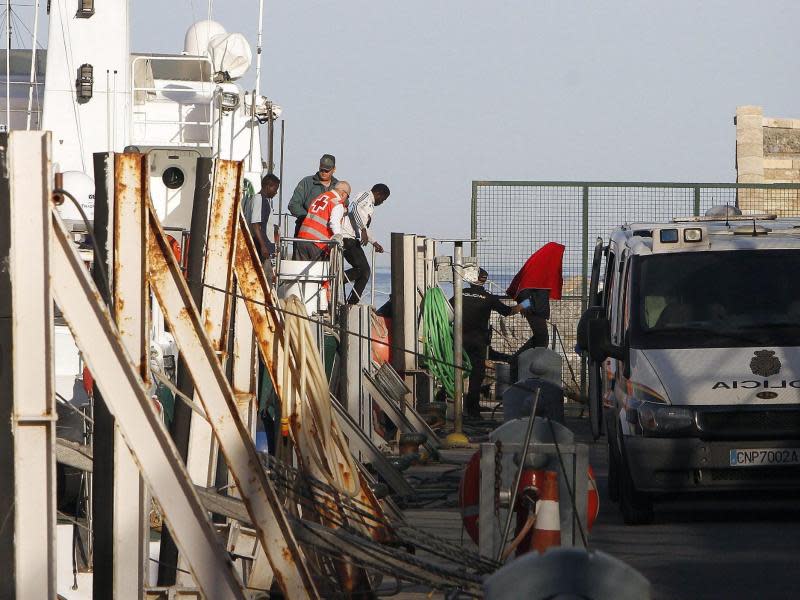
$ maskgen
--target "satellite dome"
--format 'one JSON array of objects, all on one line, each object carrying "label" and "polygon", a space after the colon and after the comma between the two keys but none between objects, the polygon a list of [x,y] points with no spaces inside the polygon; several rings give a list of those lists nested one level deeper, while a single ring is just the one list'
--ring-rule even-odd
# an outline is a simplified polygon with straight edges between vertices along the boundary
[{"label": "satellite dome", "polygon": [[215,35],[209,40],[207,51],[211,57],[215,72],[225,72],[231,80],[236,80],[246,73],[252,63],[252,54],[250,46],[246,38],[240,33]]},{"label": "satellite dome", "polygon": [[184,52],[189,55],[198,56],[205,56],[209,51],[209,42],[213,37],[226,34],[225,28],[218,22],[211,20],[204,20],[195,23],[187,30],[184,43]]}]

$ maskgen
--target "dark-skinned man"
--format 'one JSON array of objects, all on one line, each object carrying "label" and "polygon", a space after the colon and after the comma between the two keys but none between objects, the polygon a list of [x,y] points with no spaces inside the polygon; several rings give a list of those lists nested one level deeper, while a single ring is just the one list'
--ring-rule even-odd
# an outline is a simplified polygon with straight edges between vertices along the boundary
[{"label": "dark-skinned man", "polygon": [[348,304],[358,304],[368,281],[370,276],[370,265],[363,249],[370,242],[374,247],[376,252],[383,253],[383,246],[373,238],[369,229],[371,224],[374,207],[379,206],[390,196],[390,189],[384,184],[380,183],[374,185],[371,190],[360,193],[351,202],[346,216],[342,224],[343,246],[343,256],[352,267],[344,272],[348,280],[354,284],[348,298]]},{"label": "dark-skinned man", "polygon": [[253,198],[251,214],[249,220],[253,237],[262,262],[268,261],[275,254],[275,245],[278,240],[278,233],[276,226],[271,233],[269,230],[269,223],[273,210],[272,200],[276,195],[280,185],[280,180],[275,174],[267,174],[262,178],[260,193]]}]

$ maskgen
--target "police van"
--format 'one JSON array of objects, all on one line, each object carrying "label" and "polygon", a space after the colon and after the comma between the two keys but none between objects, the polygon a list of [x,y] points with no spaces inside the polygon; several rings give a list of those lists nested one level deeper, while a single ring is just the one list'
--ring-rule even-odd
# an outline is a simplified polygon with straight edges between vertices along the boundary
[{"label": "police van", "polygon": [[605,429],[609,455],[609,490],[612,500],[619,501],[626,524],[651,522],[654,500],[675,492],[800,488],[800,219],[779,219],[772,215],[735,215],[723,207],[722,216],[676,218],[672,222],[629,224],[615,229],[607,242],[598,238],[593,264],[589,307],[582,320],[579,344],[588,349],[590,404],[594,430]]}]

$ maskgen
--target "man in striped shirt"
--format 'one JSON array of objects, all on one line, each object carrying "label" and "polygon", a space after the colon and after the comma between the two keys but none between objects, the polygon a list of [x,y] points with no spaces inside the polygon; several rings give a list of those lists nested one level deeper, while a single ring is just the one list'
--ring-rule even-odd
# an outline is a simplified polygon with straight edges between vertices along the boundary
[{"label": "man in striped shirt", "polygon": [[368,243],[372,243],[377,252],[382,253],[384,248],[372,237],[369,229],[375,205],[379,206],[390,196],[390,190],[385,184],[379,183],[372,187],[371,191],[361,192],[350,204],[349,211],[342,224],[342,233],[344,240],[344,247],[343,256],[352,267],[344,272],[350,282],[354,284],[348,299],[348,304],[358,304],[370,276],[370,266],[363,249]]}]

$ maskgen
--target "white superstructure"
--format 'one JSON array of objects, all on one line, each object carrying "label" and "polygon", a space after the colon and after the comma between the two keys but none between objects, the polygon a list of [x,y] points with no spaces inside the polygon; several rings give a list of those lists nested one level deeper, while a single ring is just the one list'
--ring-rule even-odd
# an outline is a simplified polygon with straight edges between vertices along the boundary
[{"label": "white superstructure", "polygon": [[[243,35],[227,32],[221,23],[204,20],[189,27],[184,41],[175,40],[175,54],[130,52],[130,1],[124,0],[81,2],[74,0],[52,0],[49,4],[48,50],[36,52],[35,80],[45,85],[32,88],[37,94],[30,127],[51,130],[54,170],[63,174],[63,187],[75,196],[91,222],[94,216],[95,153],[135,151],[147,155],[150,197],[165,230],[182,244],[190,227],[194,199],[197,158],[210,157],[244,161],[250,189],[259,190],[263,166],[260,126],[277,118],[281,109],[259,94],[241,85],[242,77],[249,72],[253,53]],[[89,404],[83,384],[83,362],[72,335],[57,313],[55,336],[55,391],[76,408]],[[31,51],[14,50],[11,55],[11,129],[26,127],[27,85]],[[91,573],[80,573],[78,590],[73,590],[69,555],[74,551],[71,527],[59,528],[59,560],[58,587],[59,596],[72,600],[91,596]],[[177,349],[156,302],[152,302],[150,356],[154,370],[173,375],[164,365],[177,357]],[[92,254],[81,215],[68,201],[61,208],[63,218],[72,227],[76,243],[83,239],[82,256],[90,263]],[[60,434],[84,443],[81,419],[65,408],[59,411]],[[121,539],[119,547],[135,552]],[[0,120],[5,125],[6,111],[0,111]]]}]

